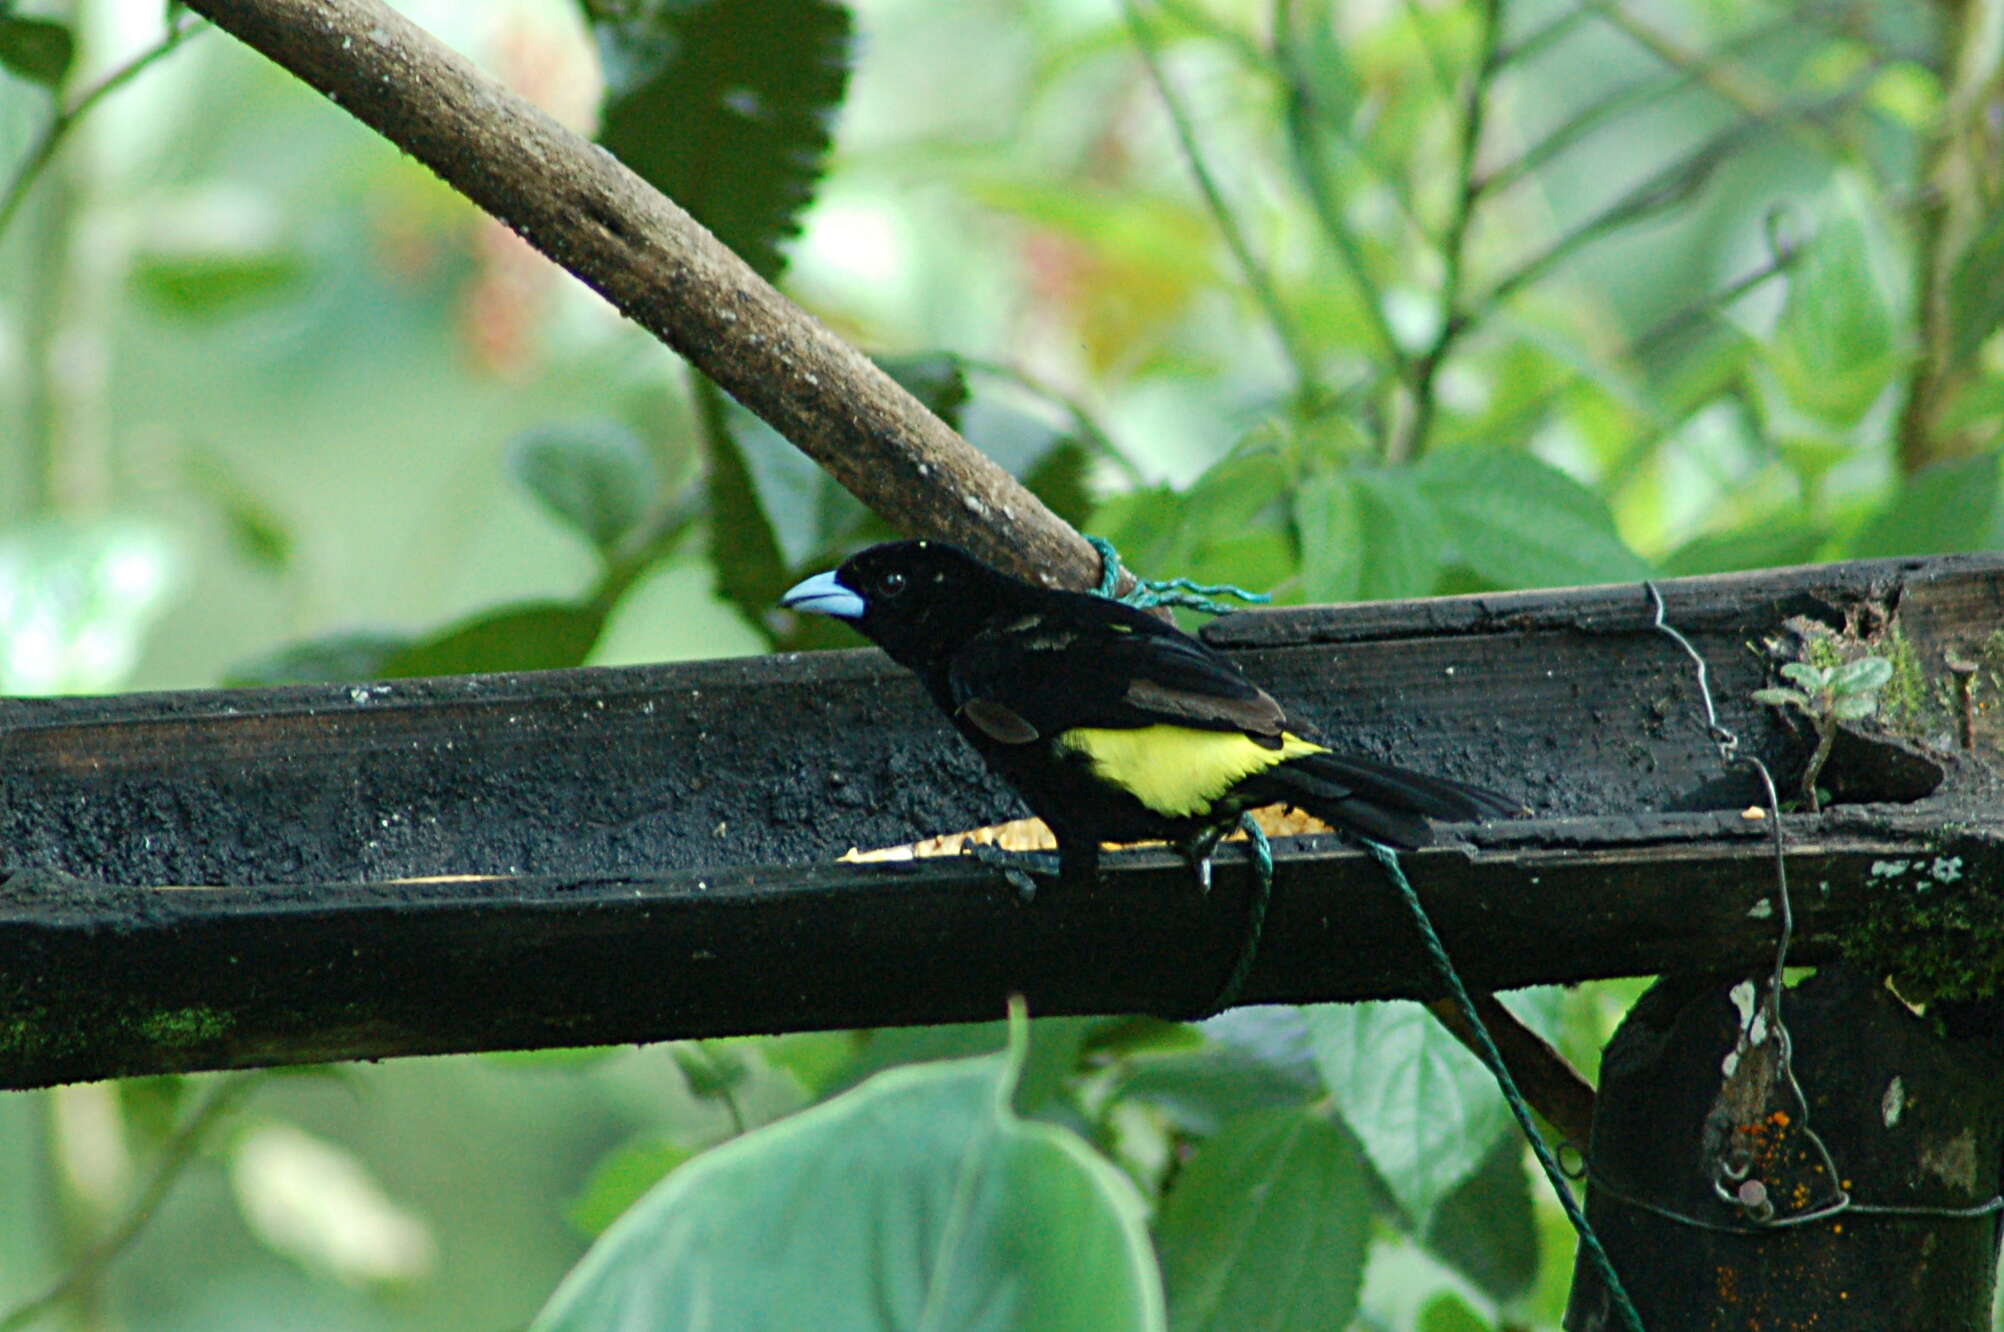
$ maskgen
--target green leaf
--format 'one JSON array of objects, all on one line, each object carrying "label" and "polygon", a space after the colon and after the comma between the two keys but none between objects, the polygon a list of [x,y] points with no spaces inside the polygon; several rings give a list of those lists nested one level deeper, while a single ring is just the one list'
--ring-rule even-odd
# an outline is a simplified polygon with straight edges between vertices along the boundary
[{"label": "green leaf", "polygon": [[1999,495],[1999,453],[1993,452],[1929,465],[1907,478],[1900,492],[1851,540],[1849,554],[1860,558],[1948,553],[1988,549],[1998,543],[2000,519],[2004,514]]},{"label": "green leaf", "polygon": [[609,419],[540,426],[517,435],[508,448],[508,464],[516,479],[560,521],[577,530],[601,552],[610,549],[642,519],[657,496],[660,484],[658,468],[642,441],[626,427]]},{"label": "green leaf", "polygon": [[1092,513],[1095,501],[1090,481],[1093,460],[1085,447],[1072,438],[1063,438],[1022,476],[1023,484],[1061,519],[1075,527],[1084,527]]},{"label": "green leaf", "polygon": [[961,413],[970,396],[962,358],[950,352],[930,352],[901,356],[878,356],[871,359],[930,411],[957,430],[961,425]]},{"label": "green leaf", "polygon": [[1509,1303],[1528,1292],[1539,1272],[1539,1237],[1525,1161],[1525,1146],[1515,1133],[1498,1139],[1472,1175],[1438,1204],[1421,1234],[1423,1246],[1499,1303]]},{"label": "green leaf", "polygon": [[1439,573],[1443,536],[1430,499],[1420,490],[1410,472],[1372,467],[1354,467],[1310,476],[1295,492],[1293,510],[1300,547],[1302,595],[1312,601],[1374,599],[1422,595],[1432,590]]},{"label": "green leaf", "polygon": [[[1009,1041],[1009,1024],[1002,1021],[878,1029],[870,1033],[867,1041],[824,1089],[824,1096],[844,1091],[883,1071],[912,1064],[959,1058],[1002,1050]],[[1042,1018],[1028,1023],[1028,1045],[1013,1104],[1019,1113],[1030,1114],[1057,1093],[1077,1067],[1080,1051],[1092,1020],[1078,1018]]]},{"label": "green leaf", "polygon": [[1451,1292],[1443,1292],[1430,1299],[1420,1312],[1416,1325],[1416,1332],[1490,1332],[1491,1325],[1473,1310],[1457,1295]]},{"label": "green leaf", "polygon": [[565,1210],[566,1219],[580,1231],[590,1236],[602,1233],[672,1170],[692,1157],[690,1149],[665,1137],[649,1135],[631,1140],[609,1152],[597,1162],[581,1189]]},{"label": "green leaf", "polygon": [[75,50],[74,36],[66,25],[48,20],[6,14],[0,16],[0,66],[23,78],[54,90],[61,86],[73,62]]},{"label": "green leaf", "polygon": [[1161,1291],[1145,1228],[1143,1203],[1130,1182],[1068,1131],[1019,1119],[1007,1108],[1014,1078],[1002,1057],[893,1069],[841,1097],[713,1149],[675,1170],[607,1231],[566,1279],[533,1324],[534,1332],[811,1327],[836,1332],[889,1330],[1152,1332],[1165,1326]]},{"label": "green leaf", "polygon": [[1814,563],[1828,534],[1821,528],[1795,515],[1775,514],[1745,526],[1693,538],[1659,561],[1664,576],[1685,576]]},{"label": "green leaf", "polygon": [[1856,721],[1870,716],[1877,710],[1878,698],[1877,693],[1858,693],[1837,698],[1832,705],[1832,715],[1839,721]]},{"label": "green leaf", "polygon": [[283,296],[300,286],[309,272],[303,253],[281,242],[268,246],[195,245],[171,248],[156,246],[137,255],[130,270],[132,282],[146,299],[167,313],[191,319],[232,317]]},{"label": "green leaf", "polygon": [[283,685],[329,682],[356,682],[383,679],[387,663],[410,646],[411,639],[406,635],[364,630],[338,632],[288,646],[234,667],[224,678],[228,687]]},{"label": "green leaf", "polygon": [[1752,700],[1763,705],[1779,707],[1794,706],[1806,712],[1810,710],[1808,698],[1798,691],[1784,688],[1763,688],[1753,692],[1751,696]]},{"label": "green leaf", "polygon": [[1879,690],[1890,680],[1893,672],[1892,663],[1887,659],[1875,656],[1865,656],[1846,663],[1836,668],[1830,678],[1830,686],[1838,695],[1853,695]]},{"label": "green leaf", "polygon": [[1364,599],[1380,599],[1419,596],[1431,591],[1439,574],[1444,536],[1431,500],[1415,483],[1411,472],[1381,468],[1355,468],[1350,474],[1358,490],[1362,546],[1359,588]]},{"label": "green leaf", "polygon": [[1184,1167],[1164,1203],[1158,1225],[1158,1245],[1170,1308],[1170,1326],[1180,1332],[1223,1332],[1227,1329],[1311,1330],[1346,1327],[1356,1310],[1371,1224],[1367,1174],[1353,1144],[1340,1129],[1306,1109],[1262,1111],[1236,1119],[1205,1143]]},{"label": "green leaf", "polygon": [[1370,1160],[1408,1216],[1423,1226],[1435,1206],[1475,1171],[1496,1141],[1513,1129],[1513,1122],[1488,1072],[1418,1004],[1403,1002],[1316,1005],[1305,1009],[1319,1069]]},{"label": "green leaf", "polygon": [[1201,1024],[1206,1039],[1202,1047],[1138,1054],[1127,1061],[1118,1088],[1120,1095],[1154,1104],[1180,1131],[1199,1136],[1215,1135],[1230,1118],[1255,1110],[1301,1106],[1323,1095],[1323,1085],[1313,1060],[1306,1023],[1297,1008],[1281,1005],[1234,1008]]},{"label": "green leaf", "polygon": [[1972,359],[2004,319],[2004,213],[1993,213],[1986,224],[1958,258],[1950,275],[1947,290],[1948,341],[1948,369],[1953,369]]},{"label": "green leaf", "polygon": [[489,672],[513,672],[581,666],[603,627],[604,611],[571,603],[550,601],[517,604],[474,617],[431,638],[411,644],[384,661],[379,678],[401,678]]},{"label": "green leaf", "polygon": [[1780,674],[1801,686],[1804,691],[1811,694],[1819,693],[1830,685],[1831,670],[1805,662],[1790,662],[1780,666]]},{"label": "green leaf", "polygon": [[1356,600],[1361,596],[1362,562],[1359,553],[1363,544],[1361,502],[1348,474],[1327,472],[1309,476],[1296,490],[1292,504],[1292,514],[1300,546],[1300,577],[1303,597],[1310,602],[1343,602]]},{"label": "green leaf", "polygon": [[1270,450],[1233,456],[1210,468],[1192,485],[1184,498],[1183,521],[1188,539],[1194,544],[1238,537],[1260,520],[1269,507],[1284,496],[1289,480],[1282,460]]},{"label": "green leaf", "polygon": [[1768,346],[1768,364],[1790,400],[1801,409],[1841,428],[1855,425],[1889,385],[1902,360],[1892,307],[1871,251],[1872,238],[1866,225],[1866,204],[1859,189],[1846,185],[1835,192],[1821,227],[1790,273],[1788,293],[1775,335]]},{"label": "green leaf", "polygon": [[1563,586],[1638,580],[1649,576],[1649,566],[1620,539],[1604,499],[1560,470],[1525,452],[1498,450],[1432,453],[1415,470],[1419,486],[1432,502],[1455,560],[1483,579],[1501,587]]},{"label": "green leaf", "polygon": [[774,278],[786,264],[780,244],[795,234],[820,176],[830,142],[829,121],[845,94],[850,21],[846,7],[824,0],[684,0],[622,7],[622,17],[605,17],[606,6],[581,5],[598,39],[607,88],[598,140],[623,162],[683,207],[763,276]]},{"label": "green leaf", "polygon": [[[720,596],[735,605],[748,622],[772,636],[766,618],[789,583],[792,564],[780,546],[781,517],[770,510],[755,480],[751,459],[754,449],[767,449],[766,436],[819,477],[819,469],[763,424],[704,382],[695,391],[716,401],[711,425],[701,432],[705,454],[705,495],[708,518],[708,551]],[[795,525],[809,521],[807,507],[799,507],[782,515]],[[783,499],[798,487],[790,487],[778,496]]]},{"label": "green leaf", "polygon": [[719,1099],[728,1095],[745,1082],[749,1069],[743,1054],[728,1045],[695,1041],[682,1041],[669,1044],[669,1052],[693,1095],[701,1099]]}]

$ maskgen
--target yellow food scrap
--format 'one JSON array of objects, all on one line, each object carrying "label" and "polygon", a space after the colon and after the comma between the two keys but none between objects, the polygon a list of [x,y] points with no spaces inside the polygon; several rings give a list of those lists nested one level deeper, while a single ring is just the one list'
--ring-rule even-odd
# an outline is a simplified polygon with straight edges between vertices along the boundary
[{"label": "yellow food scrap", "polygon": [[[959,855],[967,845],[992,845],[1008,851],[1048,851],[1055,848],[1055,837],[1039,818],[1027,818],[996,825],[938,835],[911,844],[868,850],[852,848],[838,859],[844,863],[864,863]],[[1331,826],[1309,815],[1286,806],[1276,805],[1253,811],[1253,818],[1270,838],[1332,832]],[[1234,832],[1229,840],[1244,840],[1244,832]]]}]

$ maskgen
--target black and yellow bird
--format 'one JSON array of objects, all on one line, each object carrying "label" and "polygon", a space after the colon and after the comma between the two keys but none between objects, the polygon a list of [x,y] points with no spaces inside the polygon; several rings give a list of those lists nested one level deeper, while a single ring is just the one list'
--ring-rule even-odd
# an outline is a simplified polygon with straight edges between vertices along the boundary
[{"label": "black and yellow bird", "polygon": [[1434,837],[1428,820],[1472,821],[1521,813],[1518,803],[1475,787],[1331,750],[1221,654],[1152,614],[1106,597],[1041,588],[998,571],[948,543],[907,541],[866,548],[835,570],[805,580],[784,594],[783,605],[845,619],[918,677],[960,732],[1056,834],[1061,882],[1096,879],[1101,843],[1161,840],[1173,843],[1208,889],[1211,852],[1248,809],[1273,804],[1293,805],[1346,832],[1400,848],[1423,846]]}]

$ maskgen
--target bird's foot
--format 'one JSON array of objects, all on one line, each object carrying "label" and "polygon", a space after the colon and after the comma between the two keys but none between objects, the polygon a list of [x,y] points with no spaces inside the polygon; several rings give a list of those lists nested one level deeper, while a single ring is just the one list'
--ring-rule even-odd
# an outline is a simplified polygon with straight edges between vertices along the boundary
[{"label": "bird's foot", "polygon": [[1020,901],[1027,904],[1034,899],[1038,891],[1037,876],[1052,879],[1062,877],[1059,857],[1051,852],[1011,851],[990,844],[970,843],[963,846],[961,853],[998,872],[1015,890]]}]

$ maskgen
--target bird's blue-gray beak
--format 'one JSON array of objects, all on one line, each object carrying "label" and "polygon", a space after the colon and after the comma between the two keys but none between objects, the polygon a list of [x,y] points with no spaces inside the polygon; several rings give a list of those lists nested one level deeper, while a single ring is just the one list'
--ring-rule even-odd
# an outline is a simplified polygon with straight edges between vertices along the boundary
[{"label": "bird's blue-gray beak", "polygon": [[835,572],[831,571],[808,578],[787,591],[780,602],[786,608],[813,612],[847,620],[861,619],[868,609],[862,597],[839,581]]}]

